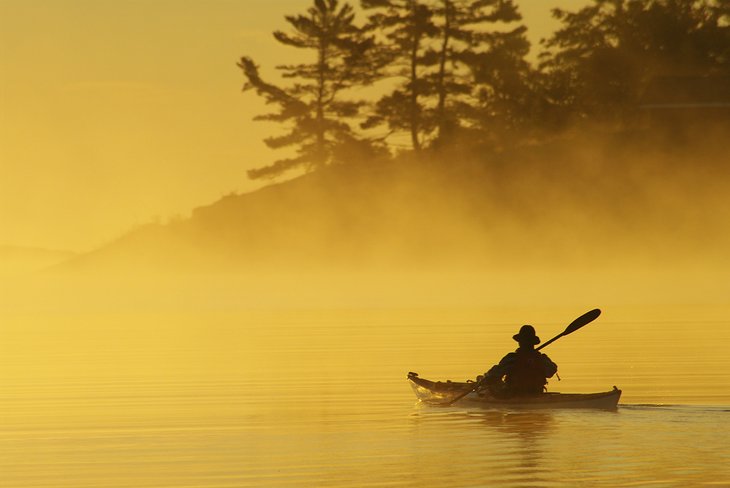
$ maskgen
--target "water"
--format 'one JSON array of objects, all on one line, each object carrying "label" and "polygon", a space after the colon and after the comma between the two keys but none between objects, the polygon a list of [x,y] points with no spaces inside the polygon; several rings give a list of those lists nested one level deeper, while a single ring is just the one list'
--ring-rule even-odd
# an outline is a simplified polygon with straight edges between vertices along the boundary
[{"label": "water", "polygon": [[531,316],[544,342],[590,307],[457,309],[417,308],[244,309],[226,306],[143,307],[50,309],[21,308],[4,316],[0,349],[0,481],[1,487],[371,487],[730,486],[730,323],[722,319],[724,312],[623,307],[606,310],[599,320],[544,350],[559,364],[562,381],[551,381],[551,390],[576,392],[605,391],[615,384],[625,391],[618,411],[517,411],[419,405],[405,380],[407,371],[418,371],[424,378],[464,380],[481,373],[514,346],[510,336]]}]

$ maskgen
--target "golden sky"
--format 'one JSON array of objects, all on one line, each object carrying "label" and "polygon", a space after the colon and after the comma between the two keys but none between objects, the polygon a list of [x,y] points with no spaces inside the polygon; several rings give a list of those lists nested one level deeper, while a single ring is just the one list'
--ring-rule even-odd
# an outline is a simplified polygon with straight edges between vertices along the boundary
[{"label": "golden sky", "polygon": [[[248,191],[260,185],[246,179],[247,169],[267,164],[277,157],[259,141],[276,130],[250,119],[265,109],[253,93],[241,94],[242,76],[235,64],[240,56],[248,53],[266,70],[293,52],[278,45],[270,35],[273,30],[286,27],[282,16],[304,11],[312,2],[301,0],[0,0],[0,245],[32,246],[86,251],[114,238],[136,225],[187,213],[194,207],[207,204],[228,193]],[[588,0],[518,0],[534,44],[556,27],[549,14],[551,7],[576,8]]]}]

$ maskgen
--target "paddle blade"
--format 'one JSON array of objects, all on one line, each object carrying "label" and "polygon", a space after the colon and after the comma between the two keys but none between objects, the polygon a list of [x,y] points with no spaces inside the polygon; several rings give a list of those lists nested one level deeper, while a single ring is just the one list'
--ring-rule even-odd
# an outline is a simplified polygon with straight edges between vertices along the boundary
[{"label": "paddle blade", "polygon": [[564,331],[563,335],[569,334],[577,330],[591,322],[595,320],[601,313],[601,309],[594,309],[582,315],[574,320]]}]

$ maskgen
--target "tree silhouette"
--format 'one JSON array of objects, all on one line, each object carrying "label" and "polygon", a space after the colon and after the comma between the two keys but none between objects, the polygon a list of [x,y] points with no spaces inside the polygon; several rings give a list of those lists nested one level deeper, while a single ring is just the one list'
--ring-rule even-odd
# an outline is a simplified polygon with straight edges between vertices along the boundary
[{"label": "tree silhouette", "polygon": [[254,90],[269,103],[279,107],[275,113],[257,116],[255,120],[273,121],[289,124],[289,131],[284,135],[267,138],[264,142],[272,149],[296,146],[296,157],[279,160],[268,166],[254,169],[248,172],[250,178],[275,177],[289,170],[302,167],[308,170],[319,168],[335,161],[342,145],[357,145],[357,138],[348,120],[358,115],[365,102],[343,99],[343,93],[351,87],[369,83],[372,78],[371,66],[368,61],[369,48],[374,44],[354,22],[355,15],[352,7],[346,3],[340,5],[339,0],[315,0],[305,14],[285,17],[291,28],[291,32],[275,31],[274,38],[284,45],[314,52],[316,62],[277,66],[284,79],[292,79],[293,83],[283,88],[265,81],[261,78],[258,67],[250,57],[242,57],[238,64],[247,80],[243,90]]},{"label": "tree silhouette", "polygon": [[556,9],[552,13],[564,25],[545,43],[547,50],[542,56],[542,67],[547,76],[547,90],[553,102],[567,113],[576,116],[621,126],[631,120],[644,90],[652,78],[659,76],[700,76],[716,74],[730,75],[730,16],[728,3],[708,0],[593,0],[593,4],[574,12]]},{"label": "tree silhouette", "polygon": [[427,92],[428,85],[423,72],[425,66],[432,64],[433,60],[426,57],[428,39],[437,33],[437,29],[432,20],[433,11],[422,2],[415,0],[362,0],[361,4],[364,10],[371,12],[368,19],[367,30],[376,32],[384,40],[379,45],[378,54],[382,64],[387,66],[384,76],[397,78],[401,80],[391,92],[375,103],[374,112],[362,126],[366,129],[386,124],[392,132],[406,131],[410,135],[411,147],[418,152],[423,146],[423,138],[433,130],[432,126],[424,117],[425,109],[421,99]]},{"label": "tree silhouette", "polygon": [[[439,27],[436,52],[438,60],[436,71],[429,77],[436,97],[434,115],[438,129],[438,138],[442,143],[466,124],[479,129],[481,133],[493,131],[495,126],[509,124],[521,106],[515,106],[516,101],[524,97],[529,64],[525,61],[530,45],[526,38],[526,28],[522,25],[509,29],[511,25],[522,19],[513,0],[437,0],[434,11]],[[492,123],[496,119],[500,119],[498,124]]]},{"label": "tree silhouette", "polygon": [[363,126],[372,127],[386,124],[392,132],[409,132],[412,148],[417,151],[430,145],[442,146],[455,141],[455,135],[468,130],[470,138],[482,138],[485,132],[509,126],[522,106],[515,103],[525,98],[526,82],[529,65],[524,59],[529,50],[525,26],[509,27],[522,19],[513,0],[362,0],[363,9],[370,12],[368,28],[379,33],[379,54],[388,60],[386,75],[402,79],[391,92],[376,103],[374,113]]}]

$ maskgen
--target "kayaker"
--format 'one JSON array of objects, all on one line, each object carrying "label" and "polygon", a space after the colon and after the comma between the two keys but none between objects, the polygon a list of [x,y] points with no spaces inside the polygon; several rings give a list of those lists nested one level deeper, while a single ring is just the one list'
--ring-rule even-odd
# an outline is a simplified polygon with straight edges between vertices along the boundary
[{"label": "kayaker", "polygon": [[550,360],[548,356],[535,350],[534,346],[540,343],[540,339],[536,334],[534,327],[530,325],[524,325],[513,338],[519,345],[517,350],[508,354],[496,365],[487,372],[483,380],[488,389],[495,395],[507,396],[540,394],[544,391],[547,384],[547,380],[557,373],[557,365]]}]

